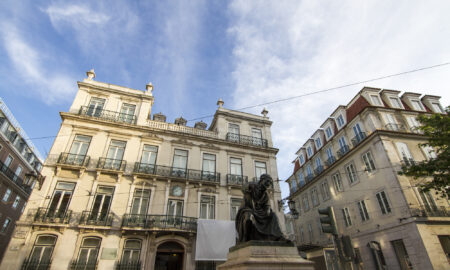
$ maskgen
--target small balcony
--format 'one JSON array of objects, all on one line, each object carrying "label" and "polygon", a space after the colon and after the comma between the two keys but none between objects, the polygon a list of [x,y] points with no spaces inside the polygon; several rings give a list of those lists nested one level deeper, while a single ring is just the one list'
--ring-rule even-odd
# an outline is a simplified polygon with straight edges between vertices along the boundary
[{"label": "small balcony", "polygon": [[344,146],[340,148],[337,152],[337,153],[338,158],[340,158],[346,154],[348,152],[349,152],[350,149],[348,145],[344,145]]},{"label": "small balcony", "polygon": [[190,180],[216,183],[220,182],[220,173],[207,171],[198,170],[182,168],[178,168],[174,167],[158,165],[142,163],[136,162],[134,168],[134,173],[143,174],[162,176],[169,177],[181,178]]},{"label": "small balcony", "polygon": [[385,129],[387,130],[394,131],[406,132],[406,129],[404,125],[395,123],[389,123],[385,125]]},{"label": "small balcony", "polygon": [[19,177],[2,162],[0,160],[0,170],[2,174],[12,181],[22,190],[29,195],[29,193],[30,195],[32,190],[30,186],[24,184],[24,183],[23,179]]},{"label": "small balcony", "polygon": [[428,205],[428,206],[416,208],[411,208],[411,210],[412,216],[421,217],[450,217],[450,209],[444,206],[438,207],[434,205],[432,206]]},{"label": "small balcony", "polygon": [[86,106],[82,106],[79,111],[79,115],[83,115],[98,118],[109,121],[114,122],[119,122],[131,124],[135,124],[136,122],[136,116],[131,114],[128,114],[112,111],[96,108],[94,108]]},{"label": "small balcony", "polygon": [[311,181],[314,177],[314,175],[313,174],[310,174],[306,175],[305,179],[307,183]]},{"label": "small balcony", "polygon": [[83,211],[80,220],[80,225],[84,225],[103,226],[111,226],[112,224],[113,219],[113,215],[108,213],[101,213],[94,211]]},{"label": "small balcony", "polygon": [[248,176],[239,175],[231,174],[227,174],[227,184],[230,185],[240,185],[247,184],[248,182]]},{"label": "small balcony", "polygon": [[324,167],[321,165],[317,166],[314,170],[315,174],[318,175],[324,170]]},{"label": "small balcony", "polygon": [[353,145],[353,147],[356,147],[358,145],[367,137],[365,132],[360,132],[360,133],[356,135],[356,136],[351,139],[351,141]]},{"label": "small balcony", "polygon": [[118,261],[118,262],[115,269],[118,270],[141,270],[141,262],[139,261]]},{"label": "small balcony", "polygon": [[93,262],[88,262],[72,261],[70,265],[70,269],[73,270],[96,270],[97,268],[97,262],[91,263]]},{"label": "small balcony", "polygon": [[226,140],[232,142],[237,143],[242,145],[246,145],[257,146],[267,148],[268,146],[268,141],[265,139],[249,136],[232,133],[227,133],[226,138]]},{"label": "small balcony", "polygon": [[102,169],[109,170],[124,171],[126,166],[126,161],[121,159],[100,158],[99,158],[97,166],[97,168]]},{"label": "small balcony", "polygon": [[41,260],[33,258],[26,258],[23,262],[21,269],[22,270],[45,270],[50,269],[51,263],[51,261],[49,260],[41,259]]},{"label": "small balcony", "polygon": [[197,218],[181,216],[161,215],[154,215],[132,214],[126,214],[123,218],[122,223],[122,227],[147,229],[154,230],[178,230],[194,232],[197,230]]},{"label": "small balcony", "polygon": [[65,212],[47,208],[41,207],[39,208],[38,208],[36,213],[34,217],[34,222],[44,223],[61,224],[68,224],[70,221],[71,216],[73,211],[69,210]]},{"label": "small balcony", "polygon": [[332,165],[336,160],[337,159],[333,156],[331,156],[325,161],[325,165],[328,167]]},{"label": "small balcony", "polygon": [[75,166],[86,167],[88,166],[90,159],[90,157],[86,155],[80,155],[68,153],[61,153],[58,159],[57,163],[60,164]]}]

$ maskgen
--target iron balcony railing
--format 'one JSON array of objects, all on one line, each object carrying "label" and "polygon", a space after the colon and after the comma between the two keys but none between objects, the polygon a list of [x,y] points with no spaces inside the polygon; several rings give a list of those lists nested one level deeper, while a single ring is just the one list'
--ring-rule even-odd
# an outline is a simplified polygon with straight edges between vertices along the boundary
[{"label": "iron balcony railing", "polygon": [[89,163],[90,159],[90,157],[86,155],[80,155],[68,153],[61,153],[58,159],[58,163],[61,164],[71,165],[78,166],[87,167]]},{"label": "iron balcony railing", "polygon": [[38,208],[34,218],[35,223],[36,222],[49,223],[54,223],[67,224],[71,221],[70,220],[72,214],[71,210],[64,211],[60,211],[58,210],[41,207],[39,208]]},{"label": "iron balcony railing", "polygon": [[128,261],[124,260],[118,262],[115,269],[118,270],[140,270],[141,268],[141,262],[139,261]]},{"label": "iron balcony railing", "polygon": [[248,145],[264,147],[268,147],[268,143],[267,139],[263,139],[261,138],[243,135],[232,133],[227,133],[226,138],[227,141],[233,142],[244,145]]},{"label": "iron balcony railing", "polygon": [[97,108],[94,108],[86,106],[82,106],[80,109],[79,114],[102,119],[115,122],[121,122],[125,123],[134,124],[136,123],[136,116],[132,114],[127,114],[119,112],[106,110]]},{"label": "iron balcony railing", "polygon": [[394,131],[399,131],[406,132],[405,126],[401,124],[391,123],[389,123],[385,125],[385,127],[387,130]]},{"label": "iron balcony railing", "polygon": [[86,262],[72,261],[70,267],[71,270],[96,270],[97,268],[97,262],[94,263],[90,262]]},{"label": "iron balcony railing", "polygon": [[159,230],[175,229],[187,231],[197,231],[197,218],[181,216],[161,215],[130,214],[126,214],[123,218],[122,223],[122,227],[135,227],[148,229]]},{"label": "iron balcony railing", "polygon": [[248,183],[248,176],[239,175],[231,174],[227,174],[227,184],[230,185],[242,185]]},{"label": "iron balcony railing", "polygon": [[337,155],[339,158],[345,155],[350,149],[348,145],[344,145],[344,146],[340,148],[337,152]]},{"label": "iron balcony railing", "polygon": [[112,224],[113,219],[113,215],[109,213],[103,213],[95,211],[83,211],[80,220],[80,225],[84,225],[105,226],[111,226]]},{"label": "iron balcony railing", "polygon": [[315,174],[318,175],[324,170],[324,167],[321,165],[317,166],[314,170]]},{"label": "iron balcony railing", "polygon": [[14,143],[15,140],[18,135],[18,133],[17,132],[13,130],[9,130],[7,129],[4,133],[4,134],[11,143]]},{"label": "iron balcony railing", "polygon": [[191,180],[211,182],[220,182],[220,173],[207,171],[198,170],[182,168],[150,164],[142,163],[135,163],[134,172],[137,173],[147,174],[160,176],[181,178]]},{"label": "iron balcony railing", "polygon": [[444,206],[438,207],[434,205],[426,205],[428,206],[414,207],[411,208],[411,212],[413,216],[422,217],[450,217],[450,208]]},{"label": "iron balcony railing", "polygon": [[336,160],[337,159],[333,156],[330,156],[325,162],[326,166],[328,167],[332,165]]},{"label": "iron balcony railing", "polygon": [[367,137],[365,132],[360,132],[360,133],[356,135],[356,136],[351,139],[351,141],[353,145],[353,147],[356,147],[358,145]]},{"label": "iron balcony railing", "polygon": [[43,260],[28,258],[26,258],[22,264],[21,270],[45,270],[50,269],[51,264],[51,260]]},{"label": "iron balcony railing", "polygon": [[126,161],[121,159],[113,159],[107,158],[101,157],[103,158],[99,158],[97,166],[97,168],[111,170],[124,171],[126,166]]},{"label": "iron balcony railing", "polygon": [[308,174],[308,176],[307,174],[305,178],[306,182],[310,182],[314,177],[314,175],[312,174]]},{"label": "iron balcony railing", "polygon": [[0,161],[0,170],[3,174],[4,175],[12,181],[21,189],[26,193],[29,195],[29,193],[30,195],[32,190],[30,186],[24,184],[24,182],[22,178],[17,176],[14,172],[7,167],[4,163]]}]

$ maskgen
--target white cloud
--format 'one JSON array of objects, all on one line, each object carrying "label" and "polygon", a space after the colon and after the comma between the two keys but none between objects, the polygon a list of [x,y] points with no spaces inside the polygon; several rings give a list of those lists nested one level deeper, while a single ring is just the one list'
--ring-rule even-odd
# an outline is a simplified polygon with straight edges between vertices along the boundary
[{"label": "white cloud", "polygon": [[[443,1],[433,5],[418,1],[341,1],[337,2],[323,1],[258,1],[254,2],[237,0],[230,3],[229,10],[231,15],[229,33],[235,41],[233,55],[235,67],[234,75],[237,85],[234,95],[234,103],[237,108],[305,93],[398,72],[450,61],[450,31],[450,17],[445,13],[450,7],[450,2]],[[274,144],[280,148],[278,159],[279,177],[284,180],[292,173],[293,166],[290,162],[294,159],[296,150],[303,144],[338,105],[347,103],[363,87],[360,85],[268,106],[269,115],[274,122],[272,129]],[[450,81],[449,66],[441,68],[370,83],[371,86],[441,95],[443,105],[449,105],[450,93],[447,88]],[[283,195],[288,195],[287,185],[282,185]],[[259,114],[261,107],[252,111]]]},{"label": "white cloud", "polygon": [[12,25],[4,23],[0,25],[3,30],[0,33],[3,39],[3,44],[6,50],[8,56],[15,69],[15,74],[28,85],[27,92],[22,94],[38,95],[47,104],[57,103],[63,101],[70,101],[75,91],[74,79],[58,71],[53,70],[47,67],[43,63],[43,53],[30,46],[19,34],[16,28]]},{"label": "white cloud", "polygon": [[100,25],[105,23],[111,18],[106,15],[101,13],[97,13],[89,9],[85,6],[77,5],[72,5],[65,6],[49,6],[45,11],[48,15],[53,25],[57,25],[62,22],[68,22],[75,27],[87,27],[91,24],[95,24]]}]

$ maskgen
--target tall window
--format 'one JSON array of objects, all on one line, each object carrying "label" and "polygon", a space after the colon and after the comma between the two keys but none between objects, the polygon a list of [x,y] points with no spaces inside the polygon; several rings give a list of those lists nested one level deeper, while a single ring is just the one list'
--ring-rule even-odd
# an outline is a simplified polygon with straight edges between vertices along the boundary
[{"label": "tall window", "polygon": [[152,165],[153,167],[156,163],[156,160],[158,152],[158,148],[157,146],[149,145],[144,145],[141,160],[141,164]]},{"label": "tall window", "polygon": [[235,221],[237,213],[241,205],[243,200],[241,199],[236,198],[232,198],[231,200],[230,219]]},{"label": "tall window", "polygon": [[345,167],[345,168],[348,178],[351,184],[355,183],[357,180],[356,170],[353,164],[350,164]]},{"label": "tall window", "polygon": [[134,263],[140,261],[141,241],[142,240],[134,239],[127,239],[124,244],[123,252],[122,255],[122,259],[121,263],[125,264]]},{"label": "tall window", "polygon": [[310,157],[313,155],[312,149],[309,145],[307,148],[307,152],[309,158]]},{"label": "tall window", "polygon": [[360,200],[362,201],[358,201],[358,203],[357,203],[360,214],[362,221],[366,221],[369,220],[369,215],[367,210],[366,205],[364,200]]},{"label": "tall window", "polygon": [[322,146],[321,138],[319,137],[320,138],[316,138],[315,141],[317,149],[320,149]]},{"label": "tall window", "polygon": [[5,192],[2,199],[3,202],[8,202],[9,198],[11,194],[11,189],[8,188]]},{"label": "tall window", "polygon": [[339,143],[339,145],[341,149],[345,149],[347,146],[347,144],[344,136],[340,137],[338,141]]},{"label": "tall window", "polygon": [[91,116],[95,116],[97,117],[101,116],[102,111],[105,103],[105,99],[98,98],[94,97],[92,97],[86,114]]},{"label": "tall window", "polygon": [[109,213],[110,206],[112,199],[114,191],[114,187],[104,186],[98,186],[93,205],[90,218],[91,220],[106,221]]},{"label": "tall window", "polygon": [[267,173],[266,164],[267,163],[263,162],[255,161],[255,175],[258,180],[262,174],[266,174]]},{"label": "tall window", "polygon": [[374,105],[377,106],[381,106],[382,104],[380,99],[378,95],[370,95],[371,100]]},{"label": "tall window", "polygon": [[292,178],[291,183],[290,181],[291,185],[291,189],[294,193],[297,189],[297,183],[295,179],[296,178]]},{"label": "tall window", "polygon": [[313,232],[312,225],[310,222],[308,225],[309,241],[312,242],[314,238]]},{"label": "tall window", "polygon": [[52,254],[56,243],[57,237],[52,235],[41,235],[37,237],[37,238],[32,249],[28,262],[28,263],[32,263],[34,264],[29,266],[24,269],[31,269],[31,267],[34,266],[32,269],[48,269],[51,259]]},{"label": "tall window", "polygon": [[433,149],[434,148],[428,145],[426,145],[421,147],[425,155],[428,160],[431,159],[433,159],[437,157],[435,150]]},{"label": "tall window", "polygon": [[17,181],[17,180],[20,176],[20,175],[22,172],[23,168],[20,166],[19,165],[16,169],[15,173],[13,177],[13,180],[16,181]]},{"label": "tall window", "polygon": [[332,130],[330,126],[328,126],[325,131],[326,133],[326,135],[327,139],[328,139],[333,136],[333,134]]},{"label": "tall window", "polygon": [[338,127],[342,127],[345,123],[345,122],[341,113],[337,118],[337,121]]},{"label": "tall window", "polygon": [[257,128],[253,128],[251,129],[252,135],[252,141],[253,145],[262,145],[262,133],[261,129]]},{"label": "tall window", "polygon": [[411,100],[411,103],[414,109],[418,111],[424,111],[424,108],[422,104],[419,100]]},{"label": "tall window", "polygon": [[81,269],[86,270],[91,269],[95,269],[95,265],[97,264],[97,258],[98,256],[101,243],[101,239],[100,238],[92,237],[87,237],[82,240],[82,244],[80,248],[79,255],[77,261],[77,268],[75,269]]},{"label": "tall window", "polygon": [[169,200],[168,203],[168,215],[171,216],[182,216],[183,214],[183,201],[181,200]]},{"label": "tall window", "polygon": [[175,149],[174,153],[173,164],[173,174],[179,176],[179,177],[183,177],[186,175],[188,158],[188,151],[186,150]]},{"label": "tall window", "polygon": [[307,169],[307,173],[308,177],[312,177],[313,176],[312,169],[310,164],[308,164],[306,168]]},{"label": "tall window", "polygon": [[305,180],[302,172],[300,170],[297,175],[299,180],[299,183],[300,187],[304,185],[305,185]]},{"label": "tall window", "polygon": [[146,215],[148,210],[148,207],[150,199],[151,191],[147,189],[135,189],[132,204],[131,210],[131,214],[136,215]]},{"label": "tall window", "polygon": [[13,159],[11,155],[8,155],[4,162],[4,169],[5,171],[7,167],[8,169]]},{"label": "tall window", "polygon": [[303,198],[303,204],[305,211],[308,211],[309,209],[309,202],[307,194],[305,194]]},{"label": "tall window", "polygon": [[340,173],[338,172],[333,175],[332,176],[333,181],[335,189],[338,192],[342,192],[343,190],[343,185]]},{"label": "tall window", "polygon": [[434,103],[434,102],[431,104],[433,109],[436,113],[444,113],[444,111],[439,103]]},{"label": "tall window", "polygon": [[406,117],[408,123],[411,130],[416,131],[420,125],[420,124],[415,116],[409,116],[411,117]]},{"label": "tall window", "polygon": [[234,134],[238,135],[240,134],[239,125],[235,124],[229,123],[228,130],[228,132]]},{"label": "tall window", "polygon": [[376,192],[376,197],[381,211],[383,215],[389,213],[391,213],[391,208],[388,201],[386,194],[384,191],[382,191],[377,193]]},{"label": "tall window", "polygon": [[128,123],[132,123],[134,121],[136,105],[124,103],[122,106],[119,118],[120,121]]},{"label": "tall window", "polygon": [[319,169],[319,173],[322,169],[322,166],[320,156],[318,156],[315,161],[316,163],[316,167],[318,171]]},{"label": "tall window", "polygon": [[434,199],[431,194],[430,191],[426,191],[426,192],[420,189],[419,188],[419,192],[424,208],[425,206],[425,210],[429,212],[436,211],[438,209]]},{"label": "tall window", "polygon": [[346,227],[348,227],[352,225],[352,223],[350,213],[348,208],[343,208],[342,211],[343,217],[345,224]]},{"label": "tall window", "polygon": [[122,141],[111,140],[107,155],[107,159],[106,159],[104,168],[107,169],[120,169],[121,167],[123,156],[126,144],[126,142]]},{"label": "tall window", "polygon": [[398,98],[396,97],[390,97],[389,99],[392,106],[392,107],[397,108],[402,108],[401,104]]},{"label": "tall window", "polygon": [[83,135],[76,135],[73,142],[67,158],[66,163],[78,165],[82,165],[88,150],[91,140],[92,137]]},{"label": "tall window", "polygon": [[402,270],[406,270],[413,269],[413,266],[411,262],[405,246],[402,239],[398,239],[400,240],[391,241],[393,247],[395,251],[395,253],[400,265],[400,267]]},{"label": "tall window", "polygon": [[400,156],[404,163],[405,163],[408,165],[410,165],[414,163],[414,161],[413,157],[410,152],[408,147],[405,143],[399,142],[396,143],[396,144],[398,152],[399,152]]},{"label": "tall window", "polygon": [[2,233],[6,233],[9,228],[9,226],[11,222],[12,221],[8,218],[5,218],[5,219],[0,231]]},{"label": "tall window", "polygon": [[299,157],[300,163],[302,166],[304,164],[305,160],[303,155],[302,153]]},{"label": "tall window", "polygon": [[200,208],[200,218],[203,219],[214,219],[215,217],[215,197],[213,196],[202,195],[201,197]]},{"label": "tall window", "polygon": [[329,161],[332,161],[333,157],[334,158],[332,150],[332,147],[331,146],[327,148],[326,151],[327,157]]},{"label": "tall window", "polygon": [[321,183],[322,196],[324,200],[326,200],[330,198],[330,196],[328,183],[325,179],[325,181]]},{"label": "tall window", "polygon": [[319,203],[317,188],[313,188],[311,191],[311,195],[312,203],[313,207],[317,206]]},{"label": "tall window", "polygon": [[204,153],[203,155],[202,174],[207,177],[210,176],[214,176],[216,171],[216,155]]},{"label": "tall window", "polygon": [[50,202],[48,211],[47,215],[50,217],[63,217],[67,210],[75,187],[75,183],[63,182],[57,182],[53,196]]},{"label": "tall window", "polygon": [[370,151],[365,153],[362,156],[364,163],[366,167],[366,171],[370,173],[371,172],[375,171],[376,169],[372,155]]},{"label": "tall window", "polygon": [[13,203],[12,208],[16,209],[19,203],[20,203],[20,199],[21,199],[19,195],[17,195]]},{"label": "tall window", "polygon": [[364,139],[360,136],[364,136],[362,134],[362,130],[359,123],[356,123],[353,127],[353,131],[356,137],[360,140]]},{"label": "tall window", "polygon": [[242,159],[236,158],[230,158],[230,172],[233,176],[234,175],[242,176]]}]

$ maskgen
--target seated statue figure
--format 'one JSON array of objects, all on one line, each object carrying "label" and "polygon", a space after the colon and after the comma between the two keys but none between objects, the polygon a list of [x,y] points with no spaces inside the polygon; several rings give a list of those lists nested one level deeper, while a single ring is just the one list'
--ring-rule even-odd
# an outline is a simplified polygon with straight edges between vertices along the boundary
[{"label": "seated statue figure", "polygon": [[238,234],[238,243],[246,242],[251,240],[268,241],[287,241],[284,237],[279,226],[277,217],[270,207],[269,202],[269,197],[267,189],[273,185],[273,181],[270,175],[266,174],[262,174],[258,182],[253,182],[243,186],[242,190],[244,194],[244,201],[236,216],[236,223],[235,223]]}]

